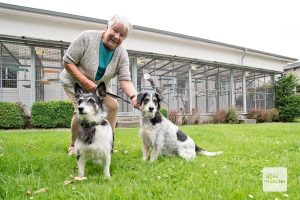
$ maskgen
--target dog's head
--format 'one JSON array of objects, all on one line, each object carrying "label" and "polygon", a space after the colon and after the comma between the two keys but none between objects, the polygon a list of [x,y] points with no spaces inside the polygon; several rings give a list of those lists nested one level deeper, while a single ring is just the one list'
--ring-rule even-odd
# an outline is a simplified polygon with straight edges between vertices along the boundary
[{"label": "dog's head", "polygon": [[150,94],[146,92],[144,93],[139,93],[137,97],[137,100],[140,106],[140,110],[142,111],[143,115],[151,118],[155,117],[155,115],[158,111],[159,113],[160,107],[161,98],[160,95],[158,93]]},{"label": "dog's head", "polygon": [[106,94],[106,90],[105,83],[101,82],[97,87],[96,91],[92,93],[85,93],[82,87],[77,83],[75,85],[75,96],[78,103],[78,112],[79,118],[80,120],[84,120],[90,122],[100,121],[100,117],[103,111],[103,101]]}]

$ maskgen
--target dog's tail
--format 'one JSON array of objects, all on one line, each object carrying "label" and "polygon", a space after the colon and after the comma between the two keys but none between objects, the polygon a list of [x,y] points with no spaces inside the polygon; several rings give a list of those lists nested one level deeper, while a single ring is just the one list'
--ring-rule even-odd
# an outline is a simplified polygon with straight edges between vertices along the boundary
[{"label": "dog's tail", "polygon": [[195,150],[196,152],[201,154],[205,156],[215,156],[219,155],[223,153],[223,151],[214,152],[210,152],[203,149],[196,145],[195,146]]}]

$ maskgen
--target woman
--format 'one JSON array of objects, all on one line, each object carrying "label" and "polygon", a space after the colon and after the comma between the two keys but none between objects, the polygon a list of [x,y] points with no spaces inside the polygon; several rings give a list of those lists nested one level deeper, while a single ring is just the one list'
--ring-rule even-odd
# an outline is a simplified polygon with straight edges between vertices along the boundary
[{"label": "woman", "polygon": [[[108,86],[111,79],[117,76],[122,90],[131,99],[131,103],[135,108],[139,107],[136,99],[137,93],[135,88],[131,80],[129,66],[129,58],[126,50],[122,45],[123,42],[131,32],[132,26],[125,18],[115,15],[108,22],[107,28],[103,31],[90,30],[82,32],[71,44],[67,50],[63,59],[65,69],[61,72],[60,77],[61,80],[66,93],[72,102],[74,109],[71,126],[72,138],[68,151],[69,156],[70,155],[74,154],[74,144],[76,139],[79,123],[77,115],[77,110],[78,104],[75,98],[74,89],[74,84],[77,82],[84,88],[86,92],[93,92],[97,87],[100,82],[105,82],[106,86]],[[118,104],[117,100],[107,95],[104,100],[104,104],[107,110],[107,118],[111,125],[114,131],[116,124],[118,108]],[[108,87],[107,91],[111,91]]]}]

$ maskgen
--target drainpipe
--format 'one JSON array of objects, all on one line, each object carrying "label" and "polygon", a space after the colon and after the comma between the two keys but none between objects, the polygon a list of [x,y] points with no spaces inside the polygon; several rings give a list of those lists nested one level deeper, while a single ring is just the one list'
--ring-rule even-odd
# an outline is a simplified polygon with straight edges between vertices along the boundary
[{"label": "drainpipe", "polygon": [[244,59],[247,54],[247,48],[243,49],[243,54],[241,58],[241,64],[243,67],[244,63]]},{"label": "drainpipe", "polygon": [[34,46],[30,46],[31,50],[31,67],[30,65],[31,73],[31,80],[30,97],[30,108],[35,101],[36,103],[36,61],[35,52],[35,48]]},{"label": "drainpipe", "polygon": [[[247,99],[246,96],[247,98],[246,94],[247,96],[246,89],[246,72],[244,69],[242,77],[243,85],[243,111],[246,115],[247,111]],[[243,54],[241,58],[241,65],[244,66],[244,59],[247,53],[247,49],[246,47],[243,51]]]}]

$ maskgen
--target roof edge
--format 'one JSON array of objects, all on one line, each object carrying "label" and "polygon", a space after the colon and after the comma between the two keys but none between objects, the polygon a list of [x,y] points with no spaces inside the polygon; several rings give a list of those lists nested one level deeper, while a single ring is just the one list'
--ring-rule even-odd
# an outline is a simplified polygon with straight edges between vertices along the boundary
[{"label": "roof edge", "polygon": [[215,45],[224,46],[230,48],[236,49],[248,52],[256,53],[261,54],[268,56],[275,57],[291,61],[297,61],[300,59],[285,56],[277,54],[266,52],[249,48],[236,45],[229,44],[227,43],[219,42],[211,40],[187,35],[183,34],[176,33],[162,30],[151,28],[140,26],[134,25],[134,28],[137,30],[161,34],[188,39],[203,42]]}]

